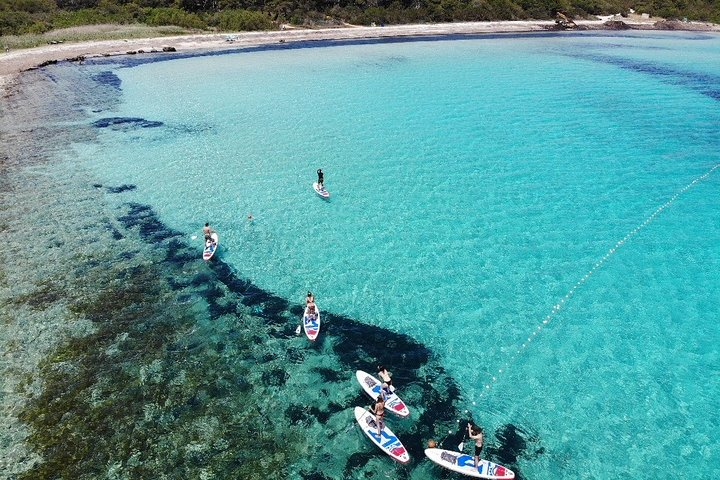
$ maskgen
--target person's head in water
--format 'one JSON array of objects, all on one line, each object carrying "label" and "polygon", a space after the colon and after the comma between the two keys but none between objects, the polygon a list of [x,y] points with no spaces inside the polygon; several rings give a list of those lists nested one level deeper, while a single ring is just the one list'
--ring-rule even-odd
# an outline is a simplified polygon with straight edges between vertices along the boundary
[{"label": "person's head in water", "polygon": [[206,222],[205,227],[209,227],[209,223]]}]

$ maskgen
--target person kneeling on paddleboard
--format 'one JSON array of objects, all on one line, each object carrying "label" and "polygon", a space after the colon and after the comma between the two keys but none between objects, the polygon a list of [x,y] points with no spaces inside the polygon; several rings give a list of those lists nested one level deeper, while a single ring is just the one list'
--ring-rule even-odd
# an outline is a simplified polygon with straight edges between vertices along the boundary
[{"label": "person kneeling on paddleboard", "polygon": [[317,172],[318,178],[318,182],[317,180],[318,185],[321,190],[324,188],[324,175],[322,171],[322,169],[318,169]]},{"label": "person kneeling on paddleboard", "polygon": [[203,226],[203,231],[205,238],[206,241],[211,239],[211,235],[213,232],[211,228],[209,227],[209,223],[206,223],[204,227]]},{"label": "person kneeling on paddleboard", "polygon": [[378,436],[382,436],[382,431],[384,428],[384,416],[385,400],[383,395],[378,395],[376,402],[371,408],[376,417],[376,421],[378,428]]},{"label": "person kneeling on paddleboard", "polygon": [[378,374],[383,382],[387,384],[391,391],[394,391],[394,387],[392,385],[392,380],[391,378],[392,374],[382,365],[378,365]]},{"label": "person kneeling on paddleboard", "polygon": [[475,445],[474,460],[475,468],[478,468],[479,462],[484,440],[482,428],[478,426],[471,423],[467,423],[468,433],[468,437],[475,441]]}]

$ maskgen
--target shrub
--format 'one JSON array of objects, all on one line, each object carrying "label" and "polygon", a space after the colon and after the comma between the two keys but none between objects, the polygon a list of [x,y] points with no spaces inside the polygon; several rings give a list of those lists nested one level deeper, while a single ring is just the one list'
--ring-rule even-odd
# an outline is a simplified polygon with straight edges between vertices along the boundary
[{"label": "shrub", "polygon": [[21,34],[26,33],[33,23],[32,17],[27,12],[13,11],[0,11],[0,36]]},{"label": "shrub", "polygon": [[48,0],[5,0],[0,2],[0,11],[18,11],[33,14],[44,12],[51,12],[57,9],[55,2]]},{"label": "shrub", "polygon": [[177,8],[156,8],[150,10],[145,20],[148,25],[158,26],[169,25],[173,25],[186,28],[199,29],[207,28],[206,23],[197,15],[193,13],[189,13]]},{"label": "shrub", "polygon": [[220,12],[212,16],[208,22],[209,25],[224,31],[242,31],[269,30],[273,28],[273,24],[267,16],[261,12],[238,9],[233,10],[228,10]]}]

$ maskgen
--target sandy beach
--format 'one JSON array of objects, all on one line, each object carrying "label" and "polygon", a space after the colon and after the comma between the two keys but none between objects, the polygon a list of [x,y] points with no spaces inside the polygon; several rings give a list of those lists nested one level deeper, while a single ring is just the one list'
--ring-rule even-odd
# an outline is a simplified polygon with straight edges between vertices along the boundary
[{"label": "sandy beach", "polygon": [[[190,35],[142,39],[112,40],[49,45],[40,47],[4,52],[0,58],[0,88],[4,92],[12,82],[13,77],[23,71],[45,63],[82,57],[107,56],[152,52],[162,54],[164,48],[182,52],[202,50],[219,50],[279,43],[331,40],[350,40],[395,37],[462,35],[490,33],[510,33],[552,31],[556,25],[552,20],[538,21],[508,21],[402,25],[377,27],[351,26],[340,28],[312,29],[289,29],[275,31]],[[698,22],[665,21],[657,18],[646,18],[636,15],[629,18],[617,16],[593,20],[576,20],[577,30],[615,30],[620,29],[709,31],[720,32],[720,25]]]}]

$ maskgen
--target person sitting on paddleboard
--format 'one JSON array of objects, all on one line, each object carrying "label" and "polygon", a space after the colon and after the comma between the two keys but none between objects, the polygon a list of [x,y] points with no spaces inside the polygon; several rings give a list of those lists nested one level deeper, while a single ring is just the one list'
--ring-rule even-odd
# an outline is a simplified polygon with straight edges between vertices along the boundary
[{"label": "person sitting on paddleboard", "polygon": [[392,382],[391,378],[392,374],[382,365],[378,365],[378,373],[382,381],[387,384],[390,388],[391,391],[395,389],[392,386]]},{"label": "person sitting on paddleboard", "polygon": [[[316,307],[314,301],[314,296],[311,291],[308,291],[306,298],[306,307],[307,307],[306,311],[308,315],[312,315],[316,314]],[[304,320],[304,315],[302,321],[301,319],[301,324],[297,326],[295,333],[299,335],[302,327],[302,323]]]},{"label": "person sitting on paddleboard", "polygon": [[204,227],[203,226],[203,231],[205,238],[205,240],[207,240],[211,239],[211,235],[213,232],[211,228],[209,227],[209,223],[206,223]]},{"label": "person sitting on paddleboard", "polygon": [[324,175],[322,171],[322,169],[318,169],[317,172],[318,178],[318,182],[317,182],[320,189],[323,189],[324,187]]},{"label": "person sitting on paddleboard", "polygon": [[467,423],[468,433],[468,437],[475,441],[474,464],[476,469],[478,468],[479,462],[484,440],[482,428],[478,426],[471,423]]},{"label": "person sitting on paddleboard", "polygon": [[384,427],[385,400],[383,395],[379,395],[376,400],[376,402],[371,409],[376,417],[376,421],[378,428],[378,436],[382,436],[382,431]]}]

